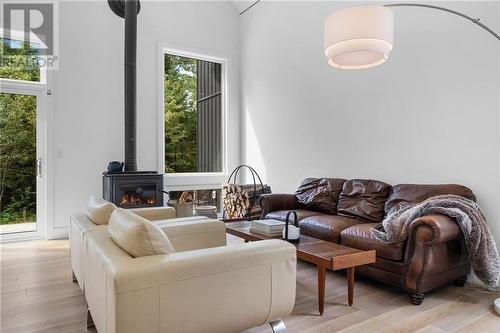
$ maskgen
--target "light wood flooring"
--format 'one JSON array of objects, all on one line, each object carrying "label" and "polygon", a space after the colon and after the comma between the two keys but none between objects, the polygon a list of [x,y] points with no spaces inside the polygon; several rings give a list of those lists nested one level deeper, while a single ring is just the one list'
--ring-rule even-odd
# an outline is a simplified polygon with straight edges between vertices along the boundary
[{"label": "light wood flooring", "polygon": [[[487,292],[467,284],[462,288],[451,286],[440,289],[428,295],[421,306],[411,305],[402,291],[368,279],[357,278],[356,282],[354,304],[350,308],[347,304],[347,291],[344,273],[328,272],[325,311],[322,317],[317,312],[316,286],[317,278],[314,266],[300,262],[298,266],[297,287],[297,298],[293,314],[285,320],[289,332],[351,332],[355,333],[374,332],[417,332],[421,333],[464,332],[500,332],[500,317],[495,314],[492,307],[492,299],[500,297],[500,293]],[[1,313],[1,332],[35,332],[58,333],[85,332],[86,304],[83,296],[77,284],[71,282],[68,241],[63,240],[55,241],[36,241],[4,244],[0,244],[1,278],[1,297],[0,301]],[[267,325],[246,331],[247,333],[272,332]],[[231,242],[239,241],[231,238]]]}]

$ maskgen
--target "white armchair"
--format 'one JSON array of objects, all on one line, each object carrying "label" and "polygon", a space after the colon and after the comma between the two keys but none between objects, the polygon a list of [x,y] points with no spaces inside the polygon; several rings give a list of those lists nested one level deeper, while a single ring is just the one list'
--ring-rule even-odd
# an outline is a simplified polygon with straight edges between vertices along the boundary
[{"label": "white armchair", "polygon": [[134,258],[118,246],[107,233],[97,232],[87,234],[85,249],[85,285],[90,317],[100,333],[109,332],[237,332],[270,322],[275,330],[285,328],[279,320],[291,314],[295,299],[296,254],[294,246],[282,241],[272,240],[226,246],[225,226],[222,221],[201,221],[160,224],[176,251],[172,253]]},{"label": "white armchair", "polygon": [[[85,257],[84,244],[85,236],[91,232],[100,232],[107,233],[108,226],[107,221],[103,224],[98,224],[90,218],[88,213],[77,213],[70,215],[69,230],[70,255],[73,272],[73,281],[79,283],[80,288],[84,291],[84,280],[85,264],[84,255]],[[163,225],[169,221],[175,222],[180,219],[176,219],[176,212],[174,208],[170,207],[153,207],[151,208],[145,208],[131,209],[130,211],[151,221],[157,221]],[[107,202],[101,199],[94,198],[94,200],[98,200],[105,205]],[[109,220],[110,211],[107,217]],[[107,215],[102,213],[99,215]]]}]

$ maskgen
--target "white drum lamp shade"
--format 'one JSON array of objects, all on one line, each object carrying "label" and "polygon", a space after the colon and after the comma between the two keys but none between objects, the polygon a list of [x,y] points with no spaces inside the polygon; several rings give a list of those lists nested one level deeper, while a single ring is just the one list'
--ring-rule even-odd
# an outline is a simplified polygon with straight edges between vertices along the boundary
[{"label": "white drum lamp shade", "polygon": [[392,48],[393,40],[393,12],[388,8],[382,6],[370,5],[365,6],[356,6],[342,9],[334,12],[326,18],[324,35],[325,43],[325,54],[328,60],[328,64],[334,68],[343,69],[361,69],[373,67],[382,64],[387,61]]}]

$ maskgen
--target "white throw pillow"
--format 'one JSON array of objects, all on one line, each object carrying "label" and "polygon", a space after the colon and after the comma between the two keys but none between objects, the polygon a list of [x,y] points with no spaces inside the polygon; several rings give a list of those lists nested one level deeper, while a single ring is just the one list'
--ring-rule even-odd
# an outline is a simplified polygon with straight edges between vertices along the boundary
[{"label": "white throw pillow", "polygon": [[91,196],[88,201],[87,206],[87,215],[94,223],[99,225],[104,224],[108,224],[110,217],[113,212],[117,207],[112,203],[96,197],[95,196]]},{"label": "white throw pillow", "polygon": [[118,208],[112,213],[108,227],[108,231],[112,239],[126,252],[133,257],[140,257],[159,254],[167,254],[175,251],[169,239],[161,229],[150,221],[124,209]]}]

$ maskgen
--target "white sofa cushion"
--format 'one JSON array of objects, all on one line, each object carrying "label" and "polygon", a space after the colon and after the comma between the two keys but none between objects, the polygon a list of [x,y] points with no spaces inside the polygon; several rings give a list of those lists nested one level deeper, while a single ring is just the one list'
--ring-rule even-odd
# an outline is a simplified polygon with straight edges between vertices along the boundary
[{"label": "white sofa cushion", "polygon": [[92,222],[99,225],[104,224],[108,224],[110,217],[113,212],[117,207],[112,203],[96,197],[95,196],[91,196],[88,201],[87,206],[87,215]]},{"label": "white sofa cushion", "polygon": [[162,220],[171,219],[176,217],[176,212],[175,208],[171,207],[167,207],[163,206],[164,207],[154,207],[138,208],[128,209],[138,215],[150,221]]},{"label": "white sofa cushion", "polygon": [[178,217],[166,219],[159,219],[154,221],[155,224],[160,225],[158,224],[171,223],[185,222],[200,221],[209,220],[209,218],[204,216],[192,216],[188,217]]},{"label": "white sofa cushion", "polygon": [[190,251],[198,249],[222,246],[226,246],[226,226],[224,222],[216,220],[207,219],[203,219],[187,221],[171,222],[169,220],[157,221],[153,222],[167,235],[176,252]]},{"label": "white sofa cushion", "polygon": [[133,257],[140,257],[159,254],[165,254],[175,252],[174,248],[165,234],[161,229],[150,221],[131,212],[124,209],[118,208],[112,213],[108,227],[108,231],[112,239],[126,252]]}]

